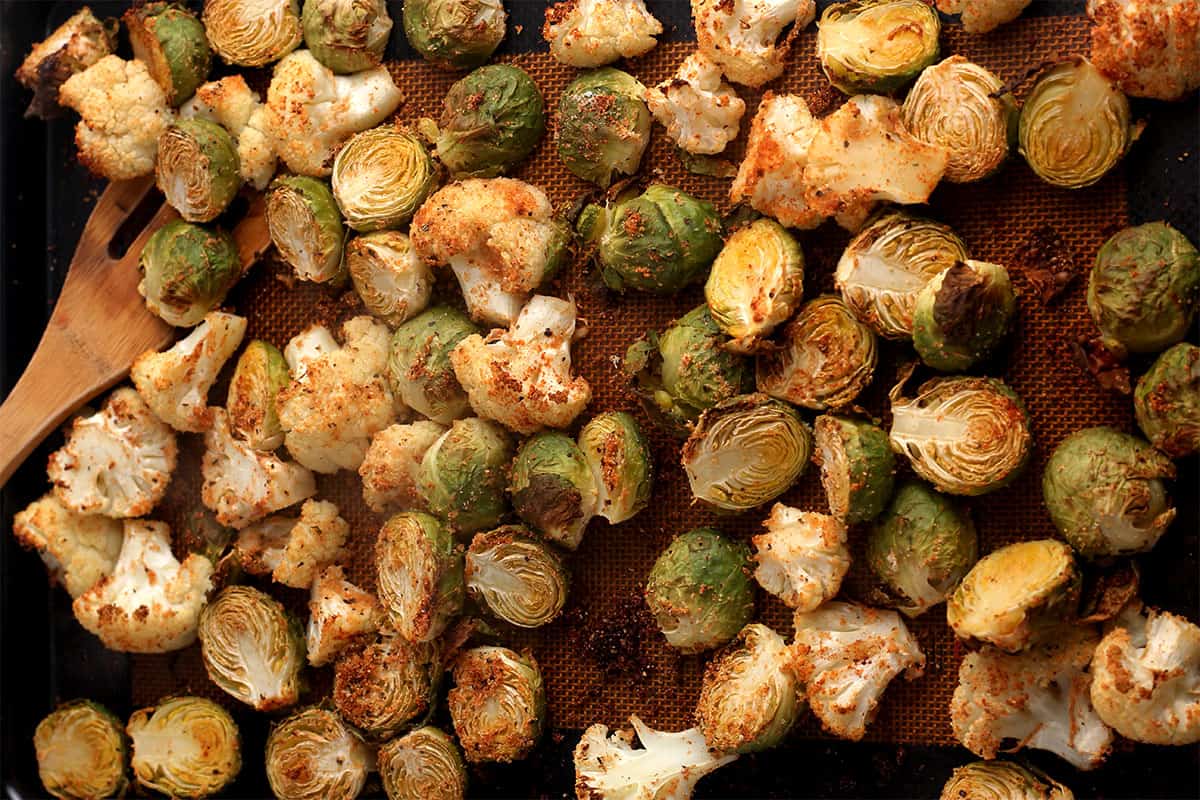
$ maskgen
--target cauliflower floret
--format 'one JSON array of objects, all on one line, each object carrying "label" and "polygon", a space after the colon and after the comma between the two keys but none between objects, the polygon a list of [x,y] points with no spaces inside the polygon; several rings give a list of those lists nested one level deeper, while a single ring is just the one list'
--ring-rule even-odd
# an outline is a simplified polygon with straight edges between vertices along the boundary
[{"label": "cauliflower floret", "polygon": [[1200,86],[1200,0],[1089,0],[1088,12],[1093,21],[1091,60],[1103,72],[1115,81],[1127,95],[1176,101]]},{"label": "cauliflower floret", "polygon": [[[692,13],[700,51],[717,64],[731,81],[753,87],[757,87],[780,76],[794,36],[814,20],[816,9],[815,0],[692,0]],[[779,42],[784,27],[793,26],[790,34]]]},{"label": "cauliflower floret", "polygon": [[417,484],[417,475],[424,454],[447,429],[438,423],[422,420],[409,424],[395,424],[381,431],[374,436],[358,471],[362,479],[364,501],[370,509],[380,514],[424,508]]},{"label": "cauliflower floret", "polygon": [[846,527],[833,517],[821,513],[803,511],[776,503],[764,523],[767,533],[752,537],[757,565],[754,575],[761,586],[797,611],[812,611],[837,594],[850,565]]},{"label": "cauliflower floret", "polygon": [[720,69],[714,62],[702,53],[696,52],[683,61],[674,77],[646,90],[645,100],[649,109],[659,123],[666,127],[668,136],[683,150],[697,154],[716,154],[722,152],[730,141],[737,137],[740,121],[745,111],[745,103],[739,98],[731,85],[722,81]]},{"label": "cauliflower floret", "polygon": [[986,33],[1017,18],[1033,0],[936,0],[936,7],[945,14],[960,14],[962,26],[968,33],[979,34]]},{"label": "cauliflower floret", "polygon": [[68,432],[66,443],[49,457],[48,472],[56,497],[68,508],[81,514],[100,514],[116,518],[143,516],[151,511],[164,495],[176,464],[177,450],[175,436],[170,427],[158,419],[135,390],[123,386],[112,393],[97,414],[74,419]]},{"label": "cauliflower floret", "polygon": [[59,112],[58,96],[61,85],[72,75],[84,70],[112,52],[115,46],[118,23],[114,20],[102,22],[85,6],[69,18],[48,37],[35,45],[17,70],[15,76],[19,83],[35,93],[25,116],[36,116],[46,120]]},{"label": "cauliflower floret", "polygon": [[240,529],[274,512],[288,507],[312,496],[317,492],[313,473],[301,465],[284,461],[272,453],[257,451],[232,435],[224,409],[214,409],[212,425],[205,435],[206,450],[202,462],[202,500],[205,506],[215,512],[218,521],[223,525]]},{"label": "cauliflower floret", "polygon": [[299,517],[273,516],[244,528],[239,532],[235,546],[243,568],[251,574],[272,576],[275,581],[294,588],[310,588],[320,570],[346,558],[348,554],[344,547],[351,527],[339,514],[337,506],[333,503],[309,499],[304,502]]},{"label": "cauliflower floret", "polygon": [[150,74],[145,64],[137,60],[126,61],[115,55],[107,55],[83,71],[72,76],[63,83],[59,92],[59,103],[80,113],[81,120],[76,127],[76,141],[79,161],[94,173],[111,180],[124,180],[153,173],[157,154],[159,136],[171,122],[174,117],[161,87]]},{"label": "cauliflower floret", "polygon": [[324,568],[312,585],[309,604],[309,618],[306,637],[308,663],[316,668],[330,663],[350,644],[376,631],[383,616],[382,608],[376,597],[345,580],[343,570],[336,566]]},{"label": "cauliflower floret", "polygon": [[293,380],[301,380],[306,376],[309,363],[341,348],[330,331],[322,325],[311,325],[291,339],[285,347],[283,354]]},{"label": "cauliflower floret", "polygon": [[816,121],[802,98],[794,95],[766,95],[753,121],[746,154],[730,192],[733,202],[748,201],[754,209],[774,217],[785,226],[812,229],[832,215],[844,229],[857,230],[880,200],[912,205],[925,202],[943,175],[949,158],[947,149],[916,140],[903,126],[899,104],[888,98],[871,95],[854,96],[831,115]]},{"label": "cauliflower floret", "polygon": [[241,75],[234,75],[200,85],[194,95],[180,109],[180,116],[186,119],[201,118],[220,124],[232,134],[236,141],[239,160],[239,171],[242,179],[261,191],[266,188],[275,172],[276,160],[275,147],[267,128],[267,111],[258,94],[250,89]]},{"label": "cauliflower floret", "polygon": [[661,24],[647,9],[643,0],[564,0],[546,8],[542,36],[549,44],[552,57],[567,65],[582,68],[603,66],[623,57],[632,58],[645,54],[658,43],[654,37],[664,32]]},{"label": "cauliflower floret", "polygon": [[[367,315],[348,320],[343,327],[344,346],[312,357],[304,355],[303,351],[313,352],[312,346],[289,347],[286,354],[294,379],[277,397],[276,404],[288,451],[301,464],[317,472],[332,473],[340,469],[356,470],[362,462],[373,435],[395,421],[399,404],[393,397],[386,375],[390,338],[388,328]],[[318,333],[305,333],[306,341],[328,344]]]},{"label": "cauliflower floret", "polygon": [[273,141],[277,154],[292,171],[310,176],[329,176],[335,151],[354,133],[373,127],[388,117],[404,98],[384,66],[345,75],[337,75],[319,62],[306,50],[297,50],[284,57],[276,66],[268,90],[264,128]]},{"label": "cauliflower floret", "polygon": [[53,494],[47,494],[14,516],[13,531],[19,543],[24,547],[38,552],[46,567],[53,582],[63,585],[72,598],[78,597],[113,571],[122,545],[123,527],[120,521],[103,516],[78,514],[63,506]]},{"label": "cauliflower floret", "polygon": [[159,418],[180,432],[203,432],[211,425],[212,409],[206,405],[207,396],[222,367],[239,347],[248,324],[245,318],[221,312],[210,312],[189,335],[164,352],[149,351],[136,358],[131,369],[131,379],[141,396]]},{"label": "cauliflower floret", "polygon": [[1088,694],[1093,677],[1086,672],[1098,638],[1093,630],[1079,626],[1061,634],[1057,640],[1013,656],[990,646],[966,655],[959,669],[959,682],[950,704],[951,722],[956,738],[966,749],[987,760],[995,757],[1006,740],[1014,743],[1013,749],[1027,747],[1052,751],[1079,769],[1091,769],[1104,761],[1113,736],[1093,707]]},{"label": "cauliflower floret", "polygon": [[[630,716],[630,723],[635,730],[615,732],[609,737],[607,726],[595,724],[586,729],[574,751],[577,797],[601,800],[688,800],[700,778],[737,759],[737,754],[718,755],[709,749],[700,730],[695,728],[680,732],[666,733],[649,728],[636,716]],[[634,731],[642,746],[639,750],[632,747]]]},{"label": "cauliflower floret", "polygon": [[1157,745],[1186,745],[1200,741],[1200,627],[1181,617],[1154,608],[1121,615],[1116,626],[1108,632],[1095,651],[1092,667],[1091,700],[1101,719],[1126,738]]},{"label": "cauliflower floret", "polygon": [[478,333],[465,337],[450,354],[457,379],[467,394],[472,407],[478,415],[498,421],[515,432],[528,434],[545,427],[562,428],[567,427],[589,402],[592,390],[582,376],[571,377],[570,343],[575,332],[576,310],[573,302],[537,294],[530,300],[510,330],[494,329],[485,338]]},{"label": "cauliflower floret", "polygon": [[415,250],[432,267],[449,265],[456,275],[471,317],[498,325],[511,325],[531,293],[560,266],[568,237],[564,224],[554,218],[550,201],[541,189],[513,178],[470,179],[450,184],[432,195],[416,213],[409,235]]},{"label": "cauliflower floret", "polygon": [[200,614],[211,586],[212,563],[202,555],[190,554],[181,564],[171,552],[170,527],[165,523],[145,520],[125,520],[121,550],[113,571],[76,599],[73,604],[75,616],[83,627],[100,638],[106,647],[123,652],[158,653],[181,649],[195,641]]},{"label": "cauliflower floret", "polygon": [[831,602],[812,612],[797,612],[794,618],[795,639],[790,648],[793,672],[807,688],[808,702],[825,730],[842,738],[857,740],[863,736],[866,726],[874,717],[879,698],[890,682],[903,671],[906,679],[911,680],[923,674],[925,656],[897,613],[846,602]]}]

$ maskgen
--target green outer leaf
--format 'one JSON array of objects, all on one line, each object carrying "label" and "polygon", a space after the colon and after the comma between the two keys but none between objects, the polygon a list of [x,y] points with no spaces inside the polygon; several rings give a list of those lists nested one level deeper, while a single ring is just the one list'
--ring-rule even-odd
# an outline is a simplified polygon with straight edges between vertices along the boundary
[{"label": "green outer leaf", "polygon": [[446,425],[470,413],[469,399],[457,380],[449,355],[461,340],[480,331],[467,316],[449,306],[434,306],[398,327],[393,334],[388,365],[389,379],[393,389],[408,406],[436,422]]},{"label": "green outer leaf", "polygon": [[145,298],[149,309],[170,324],[185,327],[195,326],[211,310],[223,302],[227,293],[240,277],[242,270],[236,244],[231,236],[222,229],[208,228],[177,219],[168,222],[152,234],[144,247],[139,263],[144,276],[138,290]]},{"label": "green outer leaf", "polygon": [[[874,424],[848,417],[825,414],[817,418],[814,424],[815,454],[821,469],[821,476],[831,513],[846,524],[856,524],[873,520],[882,512],[892,497],[895,472],[895,458],[886,432]],[[836,456],[826,457],[826,450],[838,452]],[[844,493],[847,502],[841,502]],[[834,487],[844,487],[843,492]]]},{"label": "green outer leaf", "polygon": [[445,97],[436,149],[437,156],[456,178],[470,177],[489,178],[504,174],[531,153],[545,133],[545,119],[543,98],[535,82],[524,70],[508,64],[494,64],[477,69],[453,85]]},{"label": "green outer leaf", "polygon": [[1139,380],[1134,391],[1134,408],[1138,424],[1142,431],[1157,448],[1173,458],[1181,458],[1200,451],[1200,347],[1186,342],[1175,345],[1161,354],[1151,367]]},{"label": "green outer leaf", "polygon": [[[427,60],[444,70],[462,70],[476,68],[487,61],[505,36],[506,18],[501,0],[406,0],[403,5],[403,25],[407,41]],[[492,9],[495,13],[487,16],[487,23],[481,26],[476,20],[482,9]]]},{"label": "green outer leaf", "polygon": [[632,75],[610,66],[583,73],[563,90],[557,109],[556,136],[558,153],[567,169],[579,177],[606,188],[612,183],[615,175],[634,175],[650,138],[652,118],[643,100],[645,87]]},{"label": "green outer leaf", "polygon": [[507,469],[513,455],[512,441],[507,432],[497,424],[478,418],[455,420],[450,428],[426,453],[419,468],[418,486],[430,511],[446,520],[459,534],[464,535],[497,526],[508,507],[506,495]]},{"label": "green outer leaf", "polygon": [[124,16],[135,58],[147,65],[152,75],[163,89],[171,106],[177,107],[193,95],[197,87],[207,79],[211,66],[211,52],[204,26],[196,16],[181,4],[165,2],[150,2],[130,9]]}]

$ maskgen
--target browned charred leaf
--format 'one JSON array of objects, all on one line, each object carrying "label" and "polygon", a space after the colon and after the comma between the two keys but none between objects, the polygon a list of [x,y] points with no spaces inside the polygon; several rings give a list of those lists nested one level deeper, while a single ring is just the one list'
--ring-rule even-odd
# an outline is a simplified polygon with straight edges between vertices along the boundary
[{"label": "browned charred leaf", "polygon": [[824,83],[812,91],[803,93],[804,98],[813,116],[821,117],[842,105],[848,97],[828,83]]},{"label": "browned charred leaf", "polygon": [[1132,391],[1130,371],[1120,358],[1105,346],[1099,337],[1082,335],[1077,340],[1073,348],[1073,355],[1077,364],[1092,374],[1102,388],[1128,395]]},{"label": "browned charred leaf", "polygon": [[691,153],[681,148],[677,148],[678,156],[685,169],[694,174],[718,178],[730,178],[736,175],[738,170],[737,166],[730,160],[708,155]]},{"label": "browned charred leaf", "polygon": [[1085,574],[1079,622],[1085,624],[1105,622],[1115,617],[1128,602],[1137,597],[1139,586],[1139,573],[1133,561],[1124,560],[1105,567],[1096,568]]},{"label": "browned charred leaf", "polygon": [[1045,306],[1059,298],[1079,273],[1078,262],[1075,253],[1061,236],[1050,226],[1044,225],[1031,230],[1016,250],[1014,261],[1018,273]]},{"label": "browned charred leaf", "polygon": [[981,312],[986,312],[984,296],[986,292],[987,280],[983,275],[960,260],[947,271],[934,300],[933,317],[938,326],[949,339],[960,341],[968,339],[975,331]]}]

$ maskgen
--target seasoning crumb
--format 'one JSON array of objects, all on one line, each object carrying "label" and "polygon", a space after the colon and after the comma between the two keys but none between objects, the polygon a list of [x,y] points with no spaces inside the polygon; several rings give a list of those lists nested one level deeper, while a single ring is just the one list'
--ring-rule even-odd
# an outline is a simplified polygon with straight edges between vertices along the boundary
[{"label": "seasoning crumb", "polygon": [[1078,274],[1076,254],[1055,229],[1046,224],[1031,230],[1016,250],[1014,261],[1024,279],[1043,304],[1048,306],[1061,296]]}]

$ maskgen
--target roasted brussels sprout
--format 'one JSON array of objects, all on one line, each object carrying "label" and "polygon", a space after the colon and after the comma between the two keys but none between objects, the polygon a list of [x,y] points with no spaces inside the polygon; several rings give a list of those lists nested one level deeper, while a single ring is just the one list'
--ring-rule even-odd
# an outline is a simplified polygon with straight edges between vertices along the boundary
[{"label": "roasted brussels sprout", "polygon": [[1145,436],[1161,451],[1174,458],[1181,458],[1200,451],[1200,347],[1189,343],[1179,343],[1162,353],[1147,372],[1139,379],[1134,391],[1134,409],[1138,425]]},{"label": "roasted brussels sprout", "polygon": [[454,687],[448,692],[447,703],[455,730],[469,762],[509,762],[522,759],[533,749],[541,735],[545,723],[546,701],[542,678],[537,664],[531,655],[522,655],[504,647],[486,646],[467,650],[458,655],[453,666]]},{"label": "roasted brussels sprout", "polygon": [[1041,772],[1035,772],[1017,763],[1000,760],[974,762],[955,769],[951,777],[942,789],[940,800],[1074,800],[1074,796],[1070,789]]},{"label": "roasted brussels sprout", "polygon": [[643,100],[645,87],[632,75],[610,66],[584,73],[569,84],[561,94],[557,110],[556,137],[558,153],[567,169],[579,177],[605,188],[613,182],[615,176],[632,175],[636,172],[650,138],[652,118]]},{"label": "roasted brussels sprout", "polygon": [[170,105],[177,106],[192,96],[198,86],[206,80],[211,66],[211,52],[204,27],[194,14],[181,4],[155,0],[129,9],[123,15],[135,59],[146,64],[151,75],[162,88]]},{"label": "roasted brussels sprout", "polygon": [[157,186],[168,203],[188,222],[208,222],[218,217],[235,197],[240,186],[239,159],[235,142],[226,130],[215,123],[201,119],[182,119],[165,128],[158,141],[158,155],[155,168]]},{"label": "roasted brussels sprout", "polygon": [[958,262],[929,281],[919,292],[914,310],[913,344],[925,364],[942,371],[953,372],[966,370],[988,355],[1005,336],[1016,313],[1016,298],[1007,270],[1001,265],[969,260]]},{"label": "roasted brussels sprout", "polygon": [[1018,652],[1036,643],[1065,622],[1071,621],[1077,611],[1081,589],[1081,578],[1070,547],[1057,540],[1033,540],[1007,545],[984,556],[973,566],[947,600],[947,621],[958,637],[988,642],[1008,652]]},{"label": "roasted brussels sprout", "polygon": [[1090,312],[1111,350],[1143,353],[1157,352],[1183,339],[1191,327],[1200,299],[1200,253],[1180,232],[1164,222],[1153,222],[1124,229],[1113,236],[1101,247],[1089,277],[1087,300]]},{"label": "roasted brussels sprout", "polygon": [[914,398],[903,397],[903,379],[891,392],[892,424],[890,439],[893,449],[907,457],[914,471],[940,491],[957,495],[979,495],[999,489],[1012,481],[1026,464],[1033,449],[1030,421],[1022,400],[998,378],[949,377],[931,379],[920,386]]},{"label": "roasted brussels sprout", "polygon": [[233,697],[259,711],[269,711],[291,706],[298,700],[301,684],[301,671],[305,661],[304,633],[299,624],[277,601],[253,587],[233,585],[224,589],[203,609],[199,624],[199,636],[203,661],[210,680]]},{"label": "roasted brussels sprout", "polygon": [[497,424],[479,417],[454,421],[448,430],[424,455],[418,476],[418,487],[430,511],[442,518],[459,534],[467,534],[496,526],[506,509],[506,472],[513,455],[512,442],[507,432]]},{"label": "roasted brussels sprout", "polygon": [[635,389],[647,414],[664,429],[678,436],[687,436],[701,412],[723,401],[752,390],[754,378],[749,359],[724,349],[725,340],[707,305],[693,309],[661,333],[651,332],[628,348],[623,361],[623,372],[633,380]]},{"label": "roasted brussels sprout", "polygon": [[669,644],[685,653],[696,653],[717,647],[731,641],[753,616],[754,601],[749,548],[741,542],[731,540],[713,528],[698,528],[676,537],[660,555],[651,569],[645,589],[645,600]]},{"label": "roasted brussels sprout", "polygon": [[647,506],[650,500],[653,481],[653,462],[648,442],[642,434],[633,416],[625,412],[605,412],[593,418],[579,431],[578,444],[594,477],[598,491],[596,513],[614,525],[628,520]]},{"label": "roasted brussels sprout", "polygon": [[342,656],[336,663],[332,696],[335,708],[345,720],[372,737],[386,739],[413,721],[428,715],[433,706],[442,672],[437,646],[427,642],[412,643],[397,635],[385,633],[368,645]]},{"label": "roasted brussels sprout", "polygon": [[345,266],[351,277],[356,292],[367,310],[391,326],[398,326],[423,311],[430,301],[434,280],[429,268],[413,249],[408,236],[398,231],[378,231],[350,239],[345,251]]},{"label": "roasted brussels sprout", "polygon": [[424,58],[440,68],[448,70],[472,69],[486,62],[504,37],[506,28],[506,14],[502,0],[406,0],[403,6],[403,25],[407,40]]},{"label": "roasted brussels sprout", "polygon": [[857,524],[875,519],[882,511],[892,495],[895,470],[895,463],[888,436],[881,428],[868,422],[847,417],[824,414],[814,422],[815,460],[820,468],[821,480],[831,515],[847,524]]},{"label": "roasted brussels sprout", "polygon": [[746,510],[776,498],[793,485],[806,468],[813,451],[813,438],[809,428],[793,407],[763,394],[747,394],[730,399],[704,412],[682,449],[681,458],[694,497],[718,508],[735,511]]},{"label": "roasted brussels sprout", "polygon": [[918,482],[908,480],[897,488],[888,507],[872,526],[866,549],[868,565],[883,585],[883,593],[888,603],[910,617],[918,616],[933,606],[944,601],[978,559],[978,542],[975,528],[967,511],[949,498]]},{"label": "roasted brussels sprout", "polygon": [[913,331],[913,316],[919,291],[933,278],[968,256],[964,243],[947,225],[899,211],[880,214],[851,240],[838,263],[835,276],[836,285],[846,303],[857,317],[882,336],[893,339],[910,338]]},{"label": "roasted brussels sprout", "polygon": [[489,532],[476,534],[466,552],[465,563],[466,586],[469,593],[495,616],[518,627],[531,628],[545,625],[558,616],[566,602],[569,586],[569,576],[561,558],[550,546],[532,536],[529,530],[519,525],[507,525]]},{"label": "roasted brussels sprout", "polygon": [[735,640],[710,661],[705,671],[696,711],[696,721],[708,746],[718,752],[755,752],[776,746],[788,732],[805,707],[799,697],[800,688],[790,669],[790,657],[783,637],[765,625],[755,623],[744,626]]},{"label": "roasted brussels sprout", "polygon": [[544,103],[539,89],[528,73],[518,67],[506,64],[493,64],[475,70],[452,86],[445,97],[435,154],[455,178],[473,177],[488,178],[504,174],[531,153],[545,132]]},{"label": "roasted brussels sprout", "polygon": [[799,245],[791,234],[774,220],[762,218],[736,231],[727,240],[712,265],[705,287],[705,297],[713,318],[722,331],[733,338],[726,346],[741,352],[753,352],[761,339],[790,317],[799,305],[803,289],[804,258]]},{"label": "roasted brussels sprout", "polygon": [[242,269],[236,245],[231,236],[223,230],[207,228],[181,220],[170,220],[149,237],[141,254],[139,264],[142,274],[138,289],[150,311],[172,325],[188,328],[199,323],[208,312],[220,304],[241,275]]},{"label": "roasted brussels sprout", "polygon": [[1175,469],[1170,459],[1139,438],[1107,427],[1093,427],[1076,432],[1059,444],[1047,462],[1042,483],[1045,504],[1058,530],[1077,552],[1086,558],[1132,554],[1150,550],[1174,520],[1176,513],[1162,480],[1175,478]]},{"label": "roasted brussels sprout", "polygon": [[343,257],[344,227],[336,201],[327,183],[319,179],[300,175],[287,175],[274,179],[267,196],[266,215],[272,241],[285,262],[289,264],[299,279],[323,283],[338,283],[344,278]]},{"label": "roasted brussels sprout", "polygon": [[377,592],[392,628],[411,642],[426,642],[434,640],[461,610],[464,598],[463,555],[447,528],[435,518],[422,512],[403,512],[389,518],[380,531],[375,544],[375,562],[377,574]]},{"label": "roasted brussels sprout", "polygon": [[201,798],[216,794],[236,778],[242,766],[239,729],[230,714],[218,704],[202,697],[184,696],[165,699],[156,706],[134,712],[126,728],[132,744],[132,770],[140,785],[170,797]]},{"label": "roasted brussels sprout", "polygon": [[255,450],[268,451],[275,450],[284,442],[284,432],[279,422],[274,399],[290,382],[290,372],[283,354],[270,343],[260,340],[251,340],[239,358],[229,385],[226,407],[230,423],[235,433]]},{"label": "roasted brussels sprout", "polygon": [[574,550],[581,540],[588,522],[597,512],[598,492],[596,479],[582,449],[565,433],[550,431],[536,434],[521,444],[511,468],[510,490],[514,509],[520,517],[548,539]]},{"label": "roasted brussels sprout", "polygon": [[389,378],[393,391],[409,407],[434,421],[446,425],[470,413],[469,399],[457,379],[449,356],[461,340],[479,331],[469,318],[453,308],[438,305],[428,309],[397,328],[392,338],[388,367]]},{"label": "roasted brussels sprout", "polygon": [[303,38],[299,3],[295,0],[205,0],[202,20],[211,48],[229,64],[247,67],[260,67],[280,59],[298,46]]},{"label": "roasted brussels sprout", "polygon": [[436,174],[433,162],[425,146],[417,136],[390,124],[355,134],[338,153],[334,161],[331,178],[332,191],[347,225],[359,232],[398,227],[410,221],[417,210],[435,187]]},{"label": "roasted brussels sprout", "polygon": [[924,0],[849,0],[831,4],[823,12],[818,23],[817,56],[829,81],[845,94],[888,93],[904,85],[937,60],[939,53],[940,20],[936,12]]},{"label": "roasted brussels sprout", "polygon": [[1041,75],[1024,102],[1019,120],[1019,150],[1032,170],[1046,182],[1066,188],[1080,188],[1096,183],[1120,160],[1141,130],[1131,122],[1131,112],[1126,96],[1087,59],[1078,56],[1055,64]]},{"label": "roasted brussels sprout", "polygon": [[466,792],[468,776],[461,754],[452,739],[439,729],[431,726],[424,726],[389,741],[378,749],[377,768],[389,800],[463,800]]},{"label": "roasted brussels sprout", "polygon": [[382,61],[393,25],[385,0],[304,0],[301,20],[305,45],[315,58],[335,73],[352,73],[378,66]]},{"label": "roasted brussels sprout", "polygon": [[33,737],[40,780],[48,793],[63,800],[115,797],[123,796],[128,783],[125,770],[127,744],[119,720],[100,704],[85,700],[77,700],[63,705],[39,722]]},{"label": "roasted brussels sprout", "polygon": [[817,410],[842,407],[851,403],[872,380],[878,357],[874,333],[854,316],[847,305],[836,295],[824,295],[804,304],[797,315],[782,329],[780,349],[765,351],[758,356],[756,366],[756,383],[759,391],[800,406]]},{"label": "roasted brussels sprout", "polygon": [[290,716],[271,730],[266,742],[265,769],[272,792],[280,800],[354,800],[362,790],[374,761],[371,750],[355,731],[332,711],[313,706]]},{"label": "roasted brussels sprout", "polygon": [[673,293],[701,280],[722,247],[722,223],[716,208],[709,202],[695,198],[671,187],[653,184],[640,195],[621,199],[604,209],[593,205],[584,209],[579,222],[580,231],[589,244],[596,245],[596,256],[604,283],[616,291],[632,289],[663,294]]}]

